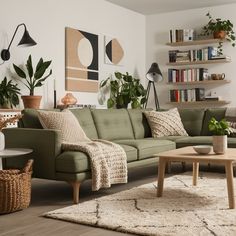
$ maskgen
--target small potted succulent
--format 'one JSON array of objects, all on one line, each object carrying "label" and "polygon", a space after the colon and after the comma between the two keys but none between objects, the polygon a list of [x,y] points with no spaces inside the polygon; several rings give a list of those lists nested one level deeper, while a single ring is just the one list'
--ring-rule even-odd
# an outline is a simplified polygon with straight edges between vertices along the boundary
[{"label": "small potted succulent", "polygon": [[[203,27],[203,34],[206,35],[213,35],[214,38],[223,39],[221,40],[225,39],[230,42],[231,42],[233,47],[235,47],[235,39],[236,39],[234,30],[233,29],[233,23],[229,20],[223,20],[220,18],[213,19],[210,13],[209,12],[205,15],[209,18],[209,22]],[[219,42],[218,51],[219,49],[219,54],[222,54],[222,48],[223,42]]]},{"label": "small potted succulent", "polygon": [[213,116],[210,121],[208,126],[210,131],[213,133],[213,149],[216,154],[223,154],[226,152],[227,148],[227,135],[231,134],[230,133],[229,126],[225,119],[220,120],[222,121],[217,121]]},{"label": "small potted succulent", "polygon": [[18,95],[20,94],[20,90],[17,86],[17,84],[13,84],[13,81],[11,80],[7,81],[7,78],[5,77],[0,84],[0,107],[5,109],[9,109],[15,107],[19,104],[19,99]]},{"label": "small potted succulent", "polygon": [[119,72],[115,72],[115,80],[110,77],[105,80],[101,81],[100,85],[100,89],[106,87],[107,85],[110,90],[110,97],[107,101],[107,107],[110,108],[127,108],[130,103],[133,109],[142,107],[146,100],[146,91],[143,86],[140,82],[140,80],[135,78],[128,73],[124,74],[123,74]]},{"label": "small potted succulent", "polygon": [[22,69],[14,64],[13,65],[15,71],[18,76],[22,79],[22,83],[29,89],[29,96],[21,96],[25,108],[33,108],[37,109],[39,108],[42,96],[35,96],[34,93],[35,88],[40,87],[41,87],[47,78],[52,74],[52,70],[50,70],[48,74],[45,77],[44,75],[46,71],[49,67],[51,63],[51,61],[44,61],[41,57],[37,64],[35,69],[33,68],[31,55],[29,55],[27,62],[24,69]]}]

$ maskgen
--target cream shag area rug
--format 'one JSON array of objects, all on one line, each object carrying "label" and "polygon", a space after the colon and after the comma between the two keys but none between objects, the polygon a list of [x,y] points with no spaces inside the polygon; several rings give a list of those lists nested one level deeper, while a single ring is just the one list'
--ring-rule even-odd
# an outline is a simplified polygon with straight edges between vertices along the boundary
[{"label": "cream shag area rug", "polygon": [[99,227],[106,228],[112,230],[131,233],[139,235],[168,235],[186,236],[195,235],[204,236],[213,235],[236,236],[236,209],[228,209],[227,187],[226,182],[225,175],[214,173],[201,173],[199,179],[197,188],[192,186],[192,173],[186,173],[181,175],[176,175],[165,179],[163,197],[159,198],[156,197],[156,182],[137,187],[111,195],[92,200],[68,207],[46,213],[44,216],[57,219]]}]

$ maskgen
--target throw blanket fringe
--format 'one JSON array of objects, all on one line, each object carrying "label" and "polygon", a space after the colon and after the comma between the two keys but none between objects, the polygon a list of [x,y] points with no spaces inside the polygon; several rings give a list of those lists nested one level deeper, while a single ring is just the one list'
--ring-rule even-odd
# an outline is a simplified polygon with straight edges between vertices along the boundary
[{"label": "throw blanket fringe", "polygon": [[95,191],[99,190],[101,188],[109,188],[113,184],[123,183],[127,183],[127,162],[126,153],[120,145],[104,140],[93,140],[89,142],[71,143],[62,143],[62,150],[67,151],[81,151],[85,153],[89,156],[90,160],[92,177],[92,190]]}]

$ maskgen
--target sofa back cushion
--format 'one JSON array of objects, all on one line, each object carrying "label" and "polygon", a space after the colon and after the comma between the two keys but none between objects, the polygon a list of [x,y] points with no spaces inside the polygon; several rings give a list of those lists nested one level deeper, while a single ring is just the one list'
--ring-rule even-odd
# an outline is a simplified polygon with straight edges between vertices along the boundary
[{"label": "sofa back cushion", "polygon": [[204,120],[203,118],[203,123],[201,135],[204,136],[208,136],[213,134],[209,131],[208,126],[209,122],[213,116],[216,120],[221,121],[219,120],[223,120],[221,119],[225,118],[226,108],[210,108],[212,109],[207,109],[205,113]]},{"label": "sofa back cushion", "polygon": [[90,139],[97,139],[98,137],[97,131],[94,123],[92,115],[90,109],[86,108],[82,109],[71,109],[70,111],[74,114],[78,121],[79,121],[80,125],[86,134]]},{"label": "sofa back cushion", "polygon": [[98,133],[98,137],[101,139],[109,140],[124,139],[134,139],[134,136],[132,126],[130,120],[129,115],[126,109],[96,109],[97,110],[92,110],[92,113],[95,125]]},{"label": "sofa back cushion", "polygon": [[[128,111],[130,118],[134,134],[135,139],[140,139],[148,137],[152,137],[151,130],[146,117],[144,114],[145,109],[128,109]],[[147,110],[151,110],[150,109],[146,109],[147,112]]]},{"label": "sofa back cushion", "polygon": [[179,109],[179,113],[183,124],[186,131],[190,136],[200,136],[202,128],[205,109]]},{"label": "sofa back cushion", "polygon": [[38,113],[36,109],[25,109],[21,111],[22,115],[23,115],[18,124],[19,124],[20,127],[25,128],[30,128],[41,129],[43,128],[40,122],[38,117]]}]

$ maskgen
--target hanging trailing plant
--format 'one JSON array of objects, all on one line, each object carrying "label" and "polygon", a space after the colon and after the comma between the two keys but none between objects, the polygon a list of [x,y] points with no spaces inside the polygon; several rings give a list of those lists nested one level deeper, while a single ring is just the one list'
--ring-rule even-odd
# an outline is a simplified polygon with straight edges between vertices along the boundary
[{"label": "hanging trailing plant", "polygon": [[[234,25],[233,24],[230,20],[223,20],[220,18],[218,18],[214,19],[209,12],[205,15],[209,18],[208,24],[203,27],[203,35],[212,35],[215,37],[213,38],[225,39],[230,42],[231,42],[232,46],[235,47],[235,39],[236,39],[234,30],[233,29]],[[223,55],[222,54],[223,52],[222,48],[223,44],[223,40],[219,42],[218,50],[219,54]]]}]

